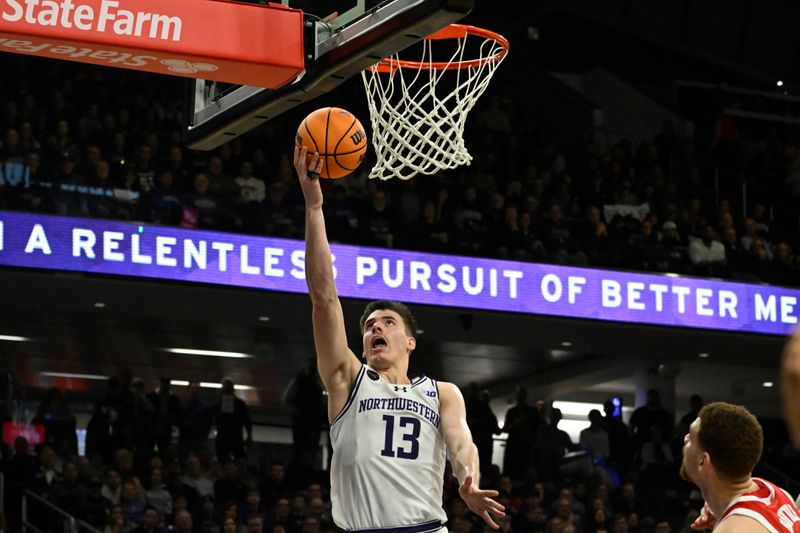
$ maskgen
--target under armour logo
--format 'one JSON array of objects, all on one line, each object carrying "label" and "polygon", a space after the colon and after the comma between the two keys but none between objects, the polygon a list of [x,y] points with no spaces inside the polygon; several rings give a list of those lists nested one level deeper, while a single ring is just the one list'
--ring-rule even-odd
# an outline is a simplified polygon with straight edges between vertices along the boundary
[{"label": "under armour logo", "polygon": [[395,392],[399,392],[402,389],[403,392],[407,392],[407,387],[403,386],[404,387],[394,386],[394,388]]},{"label": "under armour logo", "polygon": [[218,70],[217,65],[206,63],[191,63],[182,59],[165,59],[160,62],[164,65],[167,66],[169,71],[181,74],[192,74],[200,72],[210,72]]}]

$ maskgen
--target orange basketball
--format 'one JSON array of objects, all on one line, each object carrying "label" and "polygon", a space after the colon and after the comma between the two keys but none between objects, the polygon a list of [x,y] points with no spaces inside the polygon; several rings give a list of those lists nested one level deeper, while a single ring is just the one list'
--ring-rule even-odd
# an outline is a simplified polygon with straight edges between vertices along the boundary
[{"label": "orange basketball", "polygon": [[295,142],[298,147],[306,146],[308,151],[308,164],[316,151],[323,160],[323,167],[320,176],[324,178],[339,179],[351,173],[361,164],[365,156],[367,147],[367,140],[364,128],[360,122],[354,115],[343,109],[334,107],[327,107],[313,111],[302,122],[297,132]]}]

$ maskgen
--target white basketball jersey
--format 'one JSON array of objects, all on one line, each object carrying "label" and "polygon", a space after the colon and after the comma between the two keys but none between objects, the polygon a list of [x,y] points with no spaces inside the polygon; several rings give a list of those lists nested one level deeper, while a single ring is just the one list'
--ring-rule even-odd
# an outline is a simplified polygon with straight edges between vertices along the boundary
[{"label": "white basketball jersey", "polygon": [[330,433],[333,449],[331,468],[331,489],[332,513],[336,525],[346,530],[365,530],[412,527],[413,532],[437,531],[447,519],[442,507],[443,478],[446,460],[446,446],[441,432],[438,385],[435,381],[423,376],[406,385],[396,385],[385,382],[376,371],[364,365],[357,375],[351,394],[343,408],[331,425]]}]

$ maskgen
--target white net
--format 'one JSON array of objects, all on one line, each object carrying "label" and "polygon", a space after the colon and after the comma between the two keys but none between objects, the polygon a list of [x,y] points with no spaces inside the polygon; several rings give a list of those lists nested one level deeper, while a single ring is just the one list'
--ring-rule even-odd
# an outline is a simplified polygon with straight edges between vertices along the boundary
[{"label": "white net", "polygon": [[[436,39],[424,39],[423,44],[422,61],[410,65],[396,55],[382,63],[392,68],[371,67],[361,73],[367,94],[372,127],[372,140],[378,163],[372,168],[369,177],[385,180],[394,177],[406,180],[419,173],[427,175],[462,165],[469,165],[472,159],[464,143],[463,135],[467,115],[484,91],[505,54],[506,47],[498,39],[467,34],[456,39],[456,49],[448,61],[434,62],[434,46],[442,44]],[[476,40],[482,40],[477,46],[479,59],[464,60],[464,56],[468,46],[468,39],[471,51]]]}]

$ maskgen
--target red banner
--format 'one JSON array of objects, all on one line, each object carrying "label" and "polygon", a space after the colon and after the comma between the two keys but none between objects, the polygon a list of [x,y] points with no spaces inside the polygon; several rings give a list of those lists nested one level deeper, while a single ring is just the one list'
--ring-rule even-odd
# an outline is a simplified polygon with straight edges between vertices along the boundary
[{"label": "red banner", "polygon": [[19,53],[166,74],[272,88],[277,88],[295,79],[304,70],[303,29],[303,12],[275,4],[260,5],[214,0],[36,0],[0,0],[0,51]]}]

